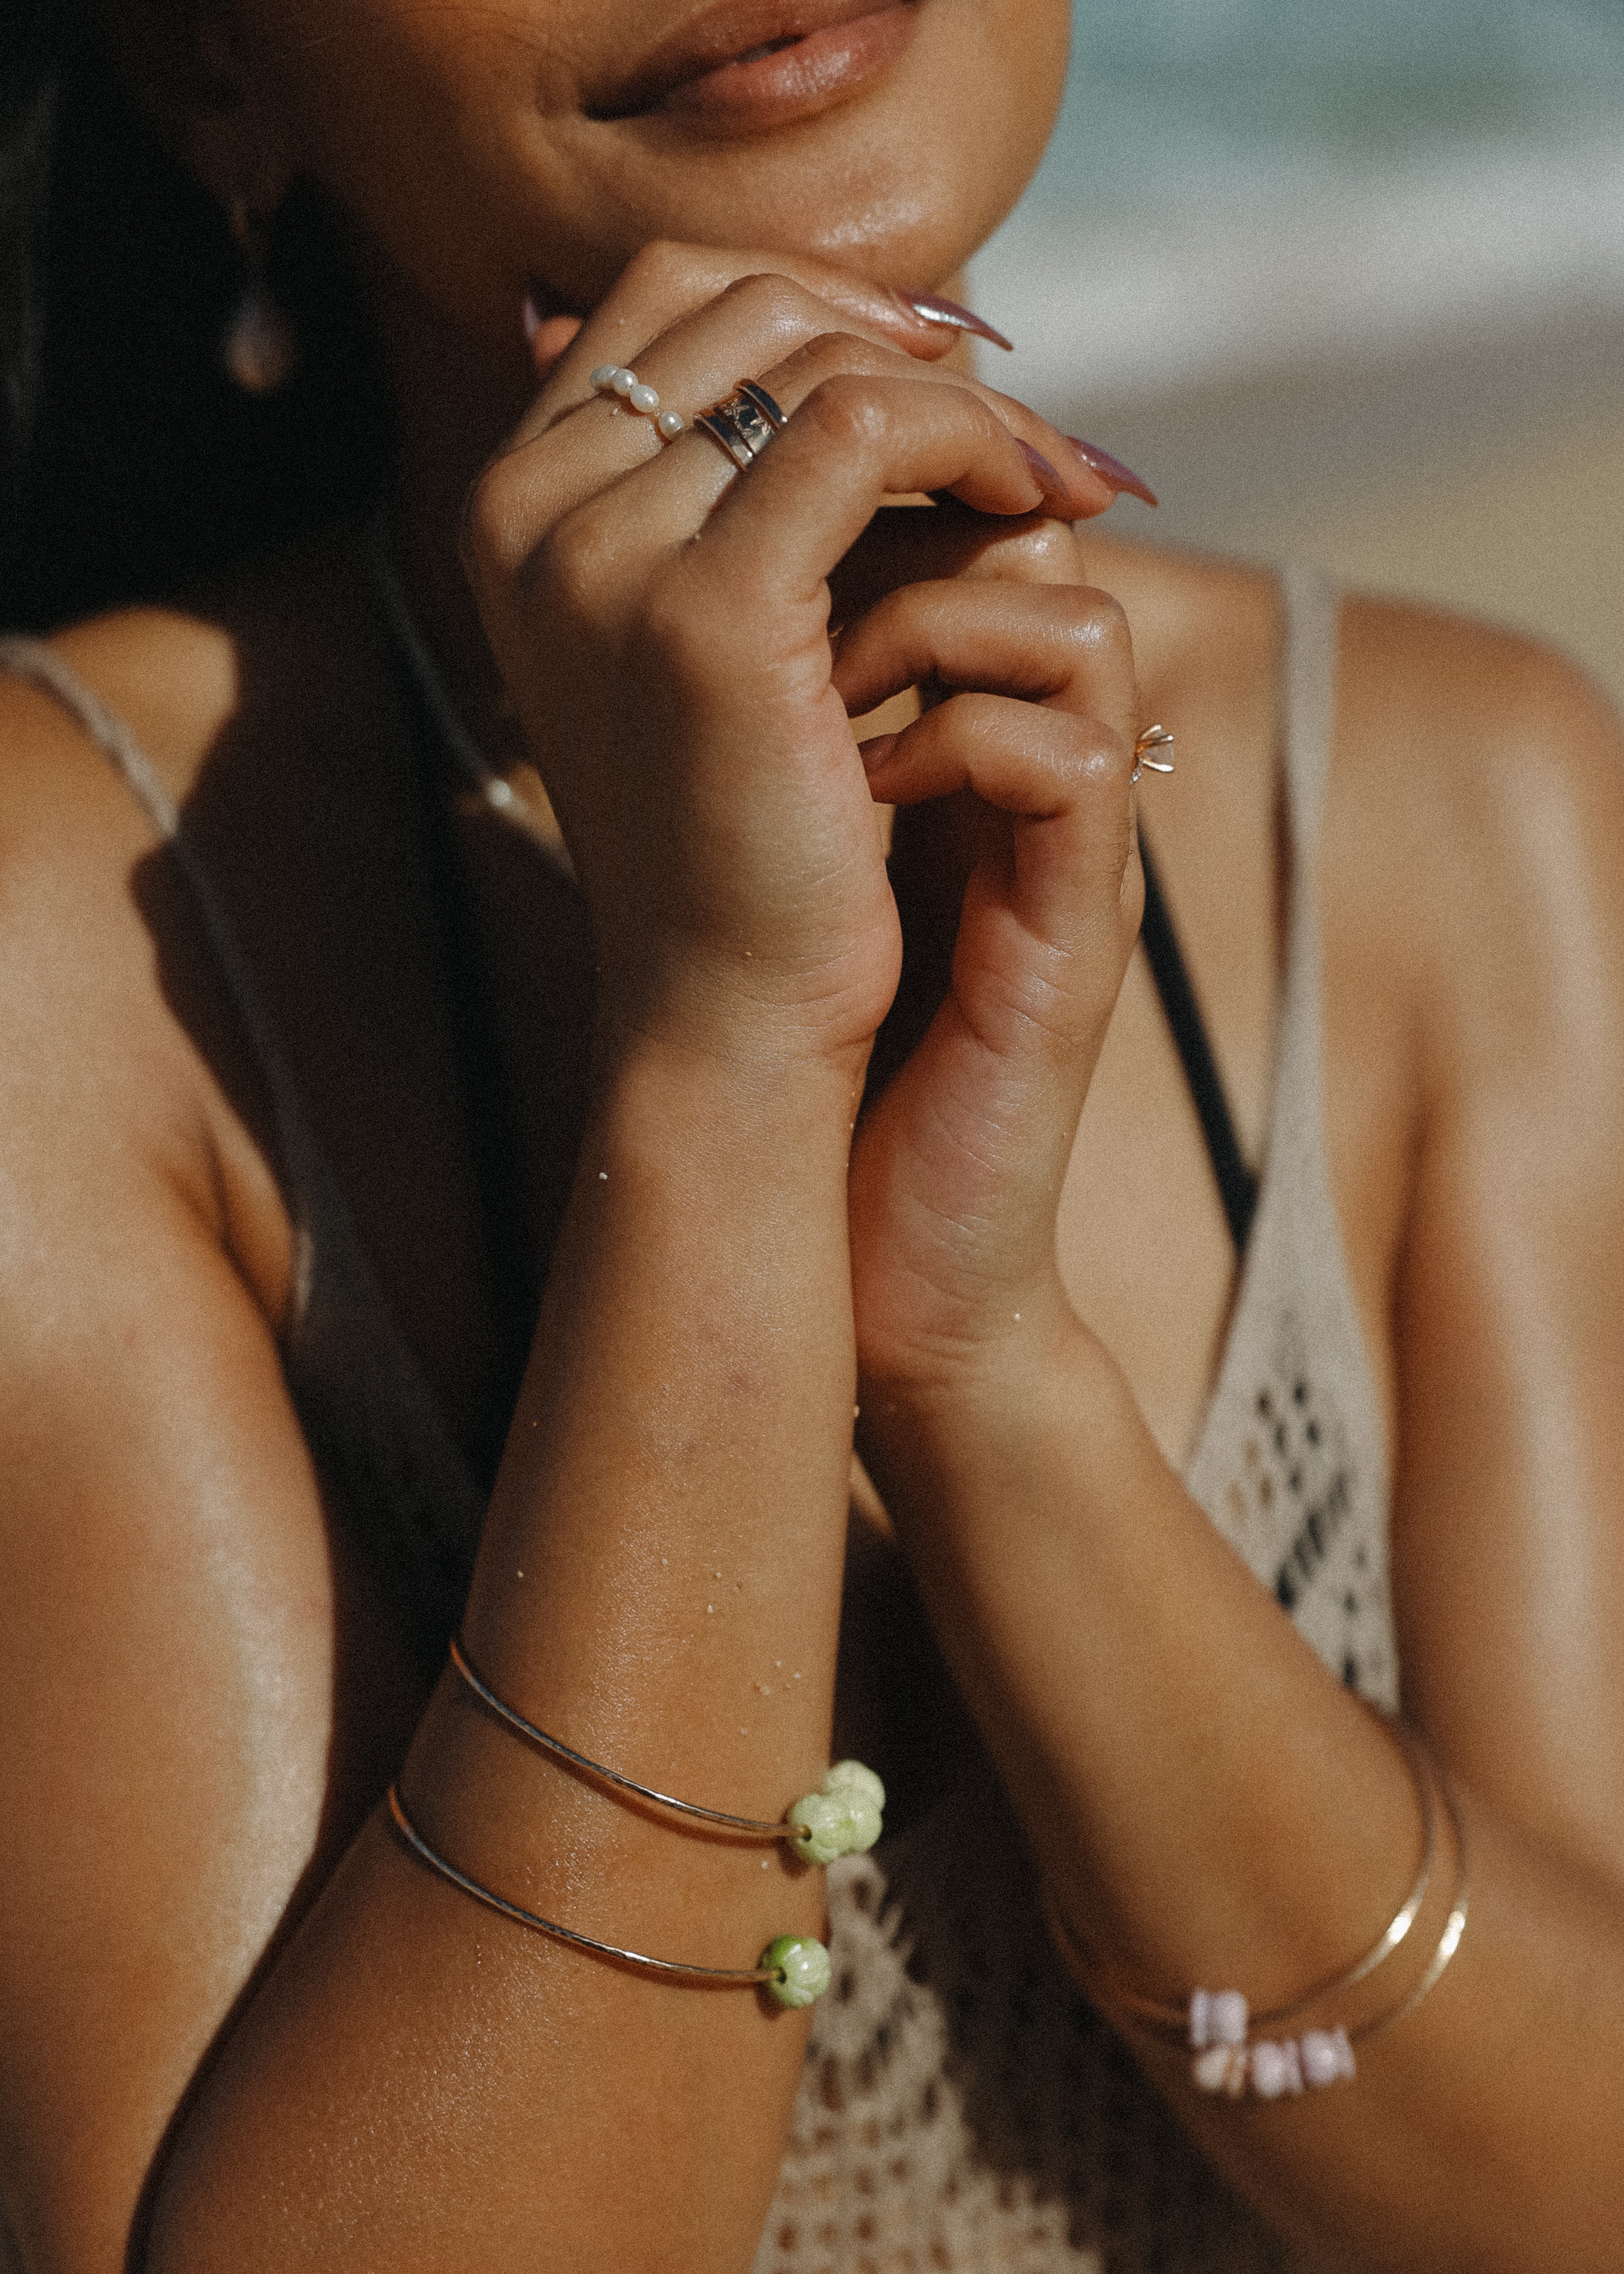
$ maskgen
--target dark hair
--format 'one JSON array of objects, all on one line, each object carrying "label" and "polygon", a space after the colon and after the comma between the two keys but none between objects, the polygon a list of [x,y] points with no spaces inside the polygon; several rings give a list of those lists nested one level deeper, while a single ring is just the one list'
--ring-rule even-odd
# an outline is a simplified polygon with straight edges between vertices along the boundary
[{"label": "dark hair", "polygon": [[81,0],[4,0],[10,20],[0,33],[0,623],[37,630],[126,600],[169,599],[255,554],[297,540],[377,501],[392,457],[392,418],[379,350],[340,232],[316,191],[299,184],[274,218],[265,245],[267,282],[299,340],[299,358],[289,382],[269,396],[245,396],[224,374],[220,343],[244,282],[241,259],[218,207],[167,148],[94,35]]}]

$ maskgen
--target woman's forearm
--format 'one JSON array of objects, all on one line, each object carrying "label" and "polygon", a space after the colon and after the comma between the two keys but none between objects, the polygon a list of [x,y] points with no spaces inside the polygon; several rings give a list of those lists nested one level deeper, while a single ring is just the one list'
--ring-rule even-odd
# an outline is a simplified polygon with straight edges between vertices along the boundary
[{"label": "woman's forearm", "polygon": [[[1037,1387],[1004,1380],[983,1403],[964,1392],[914,1401],[870,1386],[864,1406],[876,1426],[868,1454],[888,1496],[944,1645],[1015,1798],[1054,1901],[1113,1976],[1175,2004],[1196,1986],[1244,1989],[1255,2010],[1287,2002],[1372,1945],[1412,1883],[1420,1841],[1418,1807],[1402,1754],[1376,1721],[1337,1683],[1217,1534],[1159,1456],[1114,1366],[1080,1330],[1068,1367]],[[1360,2050],[1357,2080],[1274,2105],[1212,2098],[1192,2089],[1188,2058],[1137,2039],[1151,2067],[1220,2164],[1279,2223],[1377,2269],[1598,2269],[1612,2263],[1606,2211],[1616,2193],[1616,2122],[1596,2091],[1624,2027],[1624,1905],[1525,1841],[1477,1796],[1466,1795],[1473,1886],[1470,1923],[1454,1966],[1409,2019]],[[1449,1912],[1456,1863],[1445,1821],[1429,1895],[1411,1936],[1385,1972],[1395,1996],[1423,1972]]]},{"label": "woman's forearm", "polygon": [[[776,1065],[755,1072],[653,1049],[626,1054],[602,1087],[490,1520],[465,1630],[470,1657],[500,1694],[582,1751],[656,1788],[738,1814],[775,1819],[826,1766],[853,1397],[843,1186],[853,1093],[846,1074]],[[748,1990],[695,1990],[583,1955],[493,1916],[432,1874],[375,1818],[264,1984],[187,2127],[159,2210],[154,2267],[443,2267],[464,2251],[484,2267],[748,2264],[771,2195],[805,2039],[804,2023]],[[780,1846],[719,1840],[626,1806],[504,1729],[449,1675],[432,1704],[400,1783],[418,1828],[466,1873],[531,1909],[621,1946],[712,1967],[748,1967],[777,1931],[822,1931],[822,1874],[786,1862]]]}]

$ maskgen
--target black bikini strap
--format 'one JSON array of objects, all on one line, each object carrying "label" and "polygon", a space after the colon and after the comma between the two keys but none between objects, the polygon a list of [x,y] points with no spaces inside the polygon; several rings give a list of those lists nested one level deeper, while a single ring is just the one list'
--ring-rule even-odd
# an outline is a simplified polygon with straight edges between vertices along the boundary
[{"label": "black bikini strap", "polygon": [[1139,844],[1146,891],[1141,937],[1200,1124],[1237,1256],[1244,1256],[1258,1197],[1258,1179],[1245,1164],[1197,1001],[1143,833]]}]

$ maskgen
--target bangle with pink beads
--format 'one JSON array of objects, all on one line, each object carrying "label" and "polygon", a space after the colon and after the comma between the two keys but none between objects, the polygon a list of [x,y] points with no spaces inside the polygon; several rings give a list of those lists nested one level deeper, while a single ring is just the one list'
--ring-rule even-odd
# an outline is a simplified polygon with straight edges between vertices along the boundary
[{"label": "bangle with pink beads", "polygon": [[[1254,2015],[1243,1992],[1195,1990],[1185,2007],[1154,1999],[1115,1981],[1094,1962],[1053,1899],[1045,1900],[1046,1915],[1059,1946],[1099,2004],[1147,2036],[1189,2048],[1192,2084],[1204,2093],[1270,2100],[1353,2079],[1357,2071],[1354,2048],[1406,2017],[1432,1989],[1456,1952],[1466,1924],[1469,1891],[1468,1834],[1457,1794],[1417,1732],[1395,1721],[1391,1726],[1412,1773],[1422,1815],[1422,1854],[1415,1884],[1381,1937],[1353,1966],[1286,2004]],[[1435,1856],[1438,1793],[1441,1793],[1457,1859],[1452,1906],[1433,1954],[1419,1980],[1397,2002],[1353,2025],[1324,2026],[1286,2035],[1280,2029],[1372,1977],[1406,1939],[1425,1897]]]}]

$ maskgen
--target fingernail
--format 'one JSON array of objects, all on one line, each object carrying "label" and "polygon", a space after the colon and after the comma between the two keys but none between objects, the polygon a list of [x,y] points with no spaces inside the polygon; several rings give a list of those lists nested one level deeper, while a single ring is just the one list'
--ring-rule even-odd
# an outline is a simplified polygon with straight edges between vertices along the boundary
[{"label": "fingernail", "polygon": [[1070,493],[1070,486],[1065,478],[1051,463],[1027,442],[1020,440],[1019,445],[1034,477],[1047,495],[1064,497]]},{"label": "fingernail", "polygon": [[1160,501],[1147,484],[1131,469],[1107,452],[1076,437],[1066,437],[1086,463],[1117,493],[1125,492],[1137,497],[1151,507],[1156,507]]},{"label": "fingernail", "polygon": [[526,339],[533,343],[542,321],[532,293],[527,290],[523,297],[521,312],[522,321]]},{"label": "fingernail", "polygon": [[944,297],[928,293],[903,291],[898,295],[921,320],[969,333],[1009,351],[1014,343],[968,309]]}]

